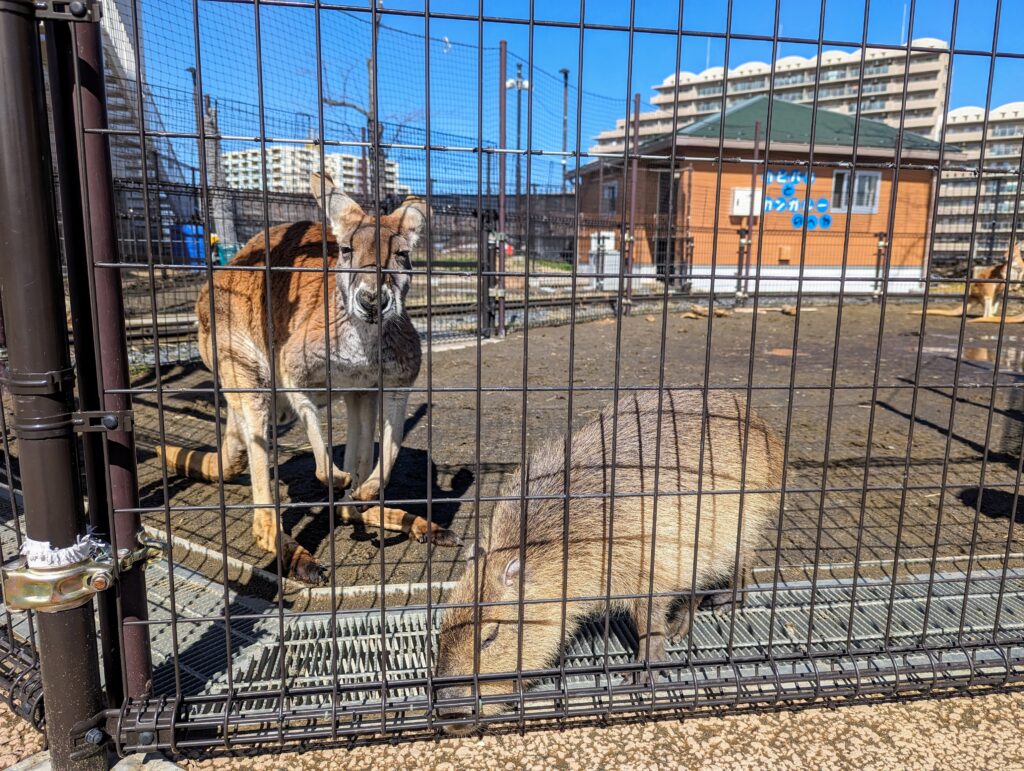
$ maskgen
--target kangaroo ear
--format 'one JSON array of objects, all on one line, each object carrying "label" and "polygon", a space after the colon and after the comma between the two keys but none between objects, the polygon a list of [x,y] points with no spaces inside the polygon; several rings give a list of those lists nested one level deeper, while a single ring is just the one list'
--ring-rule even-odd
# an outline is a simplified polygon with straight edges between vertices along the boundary
[{"label": "kangaroo ear", "polygon": [[520,561],[518,557],[513,557],[506,565],[503,574],[503,582],[507,587],[518,586],[520,571]]},{"label": "kangaroo ear", "polygon": [[418,240],[419,233],[427,218],[429,211],[425,201],[415,196],[408,196],[396,210],[389,215],[392,226],[414,246]]},{"label": "kangaroo ear", "polygon": [[[318,201],[326,216],[329,228],[336,238],[343,239],[361,222],[365,215],[362,209],[353,199],[337,188],[329,174],[324,174],[322,178],[319,173],[313,173],[310,178],[310,188],[314,198]],[[323,198],[321,198],[321,186],[323,190]]]}]

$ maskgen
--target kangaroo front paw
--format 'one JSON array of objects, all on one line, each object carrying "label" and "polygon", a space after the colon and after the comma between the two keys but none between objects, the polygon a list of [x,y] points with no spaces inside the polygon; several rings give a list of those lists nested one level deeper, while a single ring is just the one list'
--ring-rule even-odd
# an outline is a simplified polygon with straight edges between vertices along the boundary
[{"label": "kangaroo front paw", "polygon": [[359,501],[371,501],[379,499],[380,486],[378,481],[371,479],[363,483],[355,490],[351,493],[351,499]]},{"label": "kangaroo front paw", "polygon": [[331,477],[325,470],[317,469],[316,475],[319,481],[325,486],[333,485],[334,489],[341,491],[347,490],[352,485],[352,478],[350,474],[336,467],[332,468]]}]

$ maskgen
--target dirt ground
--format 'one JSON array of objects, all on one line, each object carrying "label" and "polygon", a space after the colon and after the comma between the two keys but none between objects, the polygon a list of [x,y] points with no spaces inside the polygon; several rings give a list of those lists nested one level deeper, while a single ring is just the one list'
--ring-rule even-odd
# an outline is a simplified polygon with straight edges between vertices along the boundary
[{"label": "dirt ground", "polygon": [[[1006,550],[1013,488],[1019,459],[1024,345],[1015,327],[1006,327],[999,371],[994,370],[997,326],[968,324],[958,361],[959,319],[928,316],[925,337],[914,304],[889,303],[880,335],[880,305],[860,303],[838,307],[809,303],[797,318],[772,310],[713,319],[708,351],[708,321],[670,313],[665,326],[664,385],[752,390],[752,404],[788,442],[785,516],[760,544],[756,559],[770,581],[777,537],[783,569],[819,564],[840,568],[858,561],[866,569],[891,565],[896,555],[925,571],[934,551],[939,558],[1004,554]],[[613,320],[530,330],[498,342],[435,350],[426,361],[409,404],[406,439],[386,495],[389,501],[418,501],[401,507],[426,516],[428,495],[433,518],[472,542],[477,525],[485,529],[492,504],[475,505],[475,495],[495,495],[503,478],[522,461],[522,449],[566,430],[570,365],[572,369],[572,425],[580,425],[611,400],[616,377],[621,390],[658,385],[663,316],[640,311],[617,326]],[[333,570],[337,587],[348,587],[457,579],[463,564],[459,549],[422,546],[397,533],[379,541],[377,534],[338,523],[331,532],[325,492],[315,478],[311,451],[302,428],[294,424],[279,435],[279,487],[284,527]],[[146,524],[194,544],[213,553],[188,558],[208,574],[221,576],[220,549],[243,564],[275,573],[276,559],[253,545],[247,475],[223,485],[225,537],[223,543],[218,485],[172,476],[165,483],[152,448],[159,440],[157,376],[150,370],[134,382],[141,495]],[[212,376],[201,366],[173,366],[160,373],[164,431],[170,443],[209,448],[213,442]],[[335,457],[340,465],[345,438],[344,410],[338,406],[332,418]],[[248,575],[233,576],[238,590],[265,594],[275,589]],[[1010,551],[1024,551],[1018,527]]]}]

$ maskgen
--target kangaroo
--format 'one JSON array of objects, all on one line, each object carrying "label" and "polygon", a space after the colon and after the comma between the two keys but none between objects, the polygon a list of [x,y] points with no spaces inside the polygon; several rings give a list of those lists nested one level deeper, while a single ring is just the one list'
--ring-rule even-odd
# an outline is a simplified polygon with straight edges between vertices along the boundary
[{"label": "kangaroo", "polygon": [[[254,502],[253,533],[259,547],[276,553],[279,539],[288,576],[316,585],[325,581],[327,570],[288,534],[280,532],[273,504],[269,464],[270,421],[280,414],[299,417],[306,431],[315,457],[317,479],[340,490],[354,488],[341,508],[342,521],[360,521],[446,546],[460,543],[453,532],[399,509],[376,506],[365,510],[352,502],[373,501],[387,484],[403,438],[408,392],[386,392],[383,399],[384,426],[378,463],[372,468],[380,370],[385,388],[406,388],[415,381],[421,365],[421,343],[403,305],[411,282],[410,250],[428,213],[423,201],[409,197],[390,215],[372,219],[327,176],[313,175],[310,188],[326,214],[327,233],[319,223],[301,222],[269,228],[269,260],[272,272],[267,311],[266,272],[267,244],[262,233],[252,238],[229,264],[232,269],[214,271],[213,287],[216,352],[213,345],[209,294],[205,285],[197,298],[198,342],[202,361],[212,370],[216,358],[220,383],[226,390],[227,420],[219,455],[169,445],[156,448],[175,472],[203,480],[218,480],[218,464],[226,481],[249,469]],[[346,391],[347,437],[343,469],[337,469],[321,429],[320,408],[325,405],[328,366],[333,386],[366,391]],[[322,252],[325,234],[329,275],[325,294]],[[268,393],[273,368],[281,393]],[[268,314],[272,325],[272,340],[268,338]],[[322,389],[313,394],[299,389]]]},{"label": "kangaroo", "polygon": [[[1020,292],[1020,283],[1024,278],[1024,258],[1021,253],[1022,249],[1020,241],[1012,240],[1007,253],[1007,261],[1011,266],[1009,280],[1014,283],[1009,287],[1009,291]],[[999,305],[997,301],[991,312],[986,311],[981,317],[970,319],[968,323],[1000,323],[1013,324],[1024,323],[1024,314],[1010,315],[1001,318],[999,314]],[[993,289],[993,295],[1001,298],[1005,279],[1005,272]]]},{"label": "kangaroo", "polygon": [[[994,265],[975,268],[973,279],[969,284],[967,301],[955,309],[941,309],[931,308],[927,310],[927,315],[950,316],[959,316],[980,310],[982,316],[971,321],[980,322],[998,322],[1003,288],[1007,280],[1007,271],[1009,271],[1009,281],[1018,282],[1024,277],[1024,259],[1021,255],[1018,242],[1012,240],[1004,262]],[[1017,323],[1010,320],[1017,317],[1008,317],[1008,323]]]},{"label": "kangaroo", "polygon": [[[548,442],[532,453],[526,469],[515,472],[506,485],[492,515],[490,529],[451,594],[441,622],[436,673],[439,678],[472,675],[477,654],[480,675],[506,675],[506,679],[480,677],[479,692],[482,697],[512,694],[518,687],[514,674],[521,659],[524,686],[532,681],[529,672],[542,669],[555,659],[563,642],[561,623],[564,598],[567,642],[585,617],[604,612],[609,585],[612,607],[631,614],[641,638],[637,658],[665,659],[665,637],[686,635],[697,603],[691,603],[669,621],[674,592],[702,594],[742,580],[754,546],[779,510],[783,448],[772,428],[748,410],[742,398],[716,391],[707,394],[707,408],[699,391],[669,390],[663,392],[660,413],[658,392],[648,391],[620,399],[614,434],[612,405],[573,435],[570,458],[566,459],[564,438]],[[452,702],[474,696],[469,685],[443,685],[437,690],[442,716],[467,714]],[[569,495],[567,558],[563,562],[563,521],[566,466]],[[504,709],[499,699],[485,699],[482,715],[496,715]],[[616,498],[613,513],[608,499],[613,444]],[[655,519],[653,500],[656,468],[660,495]],[[525,488],[528,499],[525,526],[519,498]],[[660,416],[660,456],[655,463]],[[613,524],[610,562],[608,525]],[[704,434],[702,475],[700,460],[702,430]],[[698,523],[698,489],[702,489]]]}]

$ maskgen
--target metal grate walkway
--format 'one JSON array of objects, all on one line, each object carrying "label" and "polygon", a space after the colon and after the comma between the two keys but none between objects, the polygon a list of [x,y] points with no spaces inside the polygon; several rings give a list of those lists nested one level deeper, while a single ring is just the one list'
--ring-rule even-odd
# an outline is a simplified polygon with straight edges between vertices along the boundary
[{"label": "metal grate walkway", "polygon": [[[699,706],[722,699],[752,699],[771,693],[776,698],[798,698],[855,687],[860,692],[969,683],[984,671],[1002,673],[1006,680],[1024,679],[1024,571],[1010,571],[1000,598],[1000,571],[976,570],[969,579],[962,571],[937,574],[929,592],[927,576],[910,577],[900,584],[862,579],[855,586],[847,580],[820,581],[814,591],[807,581],[780,586],[774,598],[771,585],[752,591],[745,606],[736,613],[730,650],[730,614],[697,613],[691,640],[669,650],[674,664],[656,684],[662,700]],[[232,623],[233,650],[229,688],[223,624],[212,624],[181,652],[183,680],[199,689],[183,688],[188,719],[217,720],[227,709],[254,720],[293,714],[331,716],[361,723],[381,710],[382,659],[385,652],[388,722],[424,716],[428,625],[425,611],[387,610],[383,621],[379,611],[338,612],[334,634],[330,614],[280,617],[275,607],[266,607],[263,617]],[[636,632],[625,618],[612,618],[605,669],[603,622],[589,624],[568,644],[565,695],[551,677],[531,689],[527,711],[551,709],[557,696],[566,696],[581,711],[622,701],[636,708],[638,689],[617,687],[626,680],[621,671],[634,663]],[[158,688],[174,693],[170,659],[158,670]],[[439,612],[435,611],[430,635],[434,649]],[[892,608],[887,647],[885,643],[890,593]],[[999,605],[999,634],[992,633]],[[768,630],[773,620],[774,632],[770,648]],[[963,633],[958,637],[963,612]]]}]

